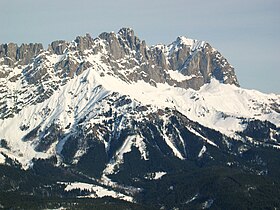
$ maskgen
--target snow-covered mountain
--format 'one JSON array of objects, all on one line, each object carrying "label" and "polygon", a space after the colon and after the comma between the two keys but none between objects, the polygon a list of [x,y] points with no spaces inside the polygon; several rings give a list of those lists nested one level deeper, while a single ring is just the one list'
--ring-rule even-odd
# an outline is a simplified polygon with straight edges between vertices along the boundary
[{"label": "snow-covered mountain", "polygon": [[[0,45],[0,164],[31,171],[42,165],[42,161],[50,164],[52,168],[71,169],[88,180],[83,184],[80,179],[62,180],[56,178],[56,184],[64,187],[67,192],[77,188],[91,190],[85,197],[100,197],[109,196],[128,201],[169,206],[163,201],[150,201],[145,196],[148,189],[144,182],[155,182],[178,173],[191,162],[209,165],[213,164],[225,167],[233,167],[257,175],[266,175],[270,173],[270,165],[261,154],[248,155],[251,151],[265,149],[279,155],[280,143],[280,96],[241,88],[238,83],[234,69],[222,55],[207,42],[190,39],[182,36],[169,45],[148,46],[135,35],[133,29],[123,28],[117,33],[103,33],[94,39],[89,35],[77,37],[73,42],[59,41],[52,42],[46,50],[39,44],[20,45],[10,44]],[[184,202],[168,207],[187,206],[202,198],[198,203],[202,205],[218,198],[204,198],[198,190],[193,198],[186,195]]]}]

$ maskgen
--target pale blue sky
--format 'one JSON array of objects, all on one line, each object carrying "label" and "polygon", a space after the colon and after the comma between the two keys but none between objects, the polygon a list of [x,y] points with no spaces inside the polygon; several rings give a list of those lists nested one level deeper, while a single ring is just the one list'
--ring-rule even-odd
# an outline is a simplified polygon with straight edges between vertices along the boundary
[{"label": "pale blue sky", "polygon": [[280,94],[280,69],[278,63],[280,59],[280,0],[167,0],[114,0],[110,1],[80,0],[0,0],[0,43],[14,42],[19,44],[33,42],[40,42],[47,46],[51,41],[61,39],[72,40],[78,35],[83,35],[88,32],[94,37],[105,31],[117,31],[122,27],[132,27],[140,38],[145,40],[150,45],[160,43],[168,44],[175,40],[177,36],[182,35],[193,38],[207,41],[222,53],[235,68],[241,86],[246,88],[259,90],[263,92],[272,92]]}]

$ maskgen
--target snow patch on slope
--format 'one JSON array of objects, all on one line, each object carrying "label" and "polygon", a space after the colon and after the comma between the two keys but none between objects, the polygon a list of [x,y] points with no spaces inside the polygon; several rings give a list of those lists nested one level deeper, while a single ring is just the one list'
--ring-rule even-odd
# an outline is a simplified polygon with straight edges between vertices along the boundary
[{"label": "snow patch on slope", "polygon": [[199,158],[203,156],[203,155],[206,151],[207,149],[205,145],[204,144],[198,155]]},{"label": "snow patch on slope", "polygon": [[[176,146],[173,141],[171,137],[173,136],[169,136],[167,132],[168,131],[163,131],[162,136],[163,134],[163,138],[168,146],[169,146],[175,156],[182,160],[184,160],[185,159]],[[164,121],[164,127],[166,127],[168,123],[167,119],[166,118],[162,118],[164,119],[163,123]],[[184,146],[184,141],[181,140],[183,144]]]},{"label": "snow patch on slope", "polygon": [[218,147],[215,143],[201,135],[201,134],[192,128],[187,126],[185,127],[191,132],[197,136],[202,138],[205,142],[213,146]]},{"label": "snow patch on slope", "polygon": [[196,77],[196,75],[192,75],[188,76],[184,75],[178,71],[170,70],[169,69],[167,73],[170,75],[171,78],[179,82],[183,82],[182,81],[193,79],[191,78]]},{"label": "snow patch on slope", "polygon": [[141,158],[145,160],[148,160],[148,154],[146,150],[146,146],[143,139],[138,135],[134,136],[128,136],[124,142],[119,150],[117,151],[115,156],[105,168],[104,173],[106,175],[116,173],[118,169],[119,165],[123,163],[123,157],[125,153],[127,153],[131,152],[132,145],[133,147],[134,145],[138,149],[141,154]]},{"label": "snow patch on slope", "polygon": [[165,174],[166,176],[167,172],[159,171],[160,172],[147,173],[144,178],[148,180],[156,180],[161,179]]},{"label": "snow patch on slope", "polygon": [[168,174],[165,172],[155,172],[155,175],[153,179],[156,180],[161,179],[164,175]]},{"label": "snow patch on slope", "polygon": [[0,164],[5,164],[6,159],[5,156],[3,156],[0,152]]},{"label": "snow patch on slope", "polygon": [[90,191],[91,193],[90,195],[84,196],[79,196],[79,198],[100,198],[108,196],[111,197],[127,201],[131,202],[135,202],[134,201],[133,197],[127,195],[121,194],[123,193],[116,192],[112,190],[107,189],[103,187],[92,184],[77,182],[73,182],[75,183],[59,183],[61,184],[65,184],[67,185],[64,190],[66,191],[70,191],[75,189],[86,190]]}]

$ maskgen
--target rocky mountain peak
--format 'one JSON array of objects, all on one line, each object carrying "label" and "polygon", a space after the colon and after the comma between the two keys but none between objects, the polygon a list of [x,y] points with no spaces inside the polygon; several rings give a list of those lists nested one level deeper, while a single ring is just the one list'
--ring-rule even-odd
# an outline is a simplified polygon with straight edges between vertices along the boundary
[{"label": "rocky mountain peak", "polygon": [[53,41],[49,46],[47,50],[58,55],[62,55],[67,47],[68,47],[69,43],[64,40],[56,40],[58,41]]},{"label": "rocky mountain peak", "polygon": [[121,28],[118,32],[118,34],[123,35],[125,37],[134,37],[134,30],[132,28],[126,27]]},{"label": "rocky mountain peak", "polygon": [[141,40],[136,36],[135,35],[133,29],[129,28],[123,28],[121,29],[120,29],[118,33],[122,38],[122,39],[126,41],[128,46],[133,50],[139,50],[141,44]]},{"label": "rocky mountain peak", "polygon": [[[142,81],[156,87],[160,84],[167,84],[172,87],[179,87],[185,89],[192,89],[199,90],[204,84],[208,83],[214,78],[225,84],[232,84],[238,86],[238,82],[233,68],[219,52],[215,50],[206,42],[187,38],[183,36],[178,37],[175,41],[168,45],[147,46],[145,41],[139,39],[131,28],[121,28],[118,33],[110,32],[104,32],[94,39],[88,34],[76,37],[72,42],[61,40],[55,41],[50,44],[47,50],[44,50],[42,44],[22,44],[20,47],[14,43],[0,45],[0,78],[3,78],[0,91],[3,91],[3,96],[8,98],[3,104],[0,117],[3,118],[11,115],[14,110],[18,111],[27,103],[35,104],[40,103],[52,96],[59,88],[70,80],[87,70],[103,72],[101,75],[111,75],[129,83]],[[19,83],[24,94],[20,94],[12,88],[10,91],[9,86],[13,87],[14,83]],[[9,91],[5,91],[8,87]],[[17,100],[13,99],[17,96]]]},{"label": "rocky mountain peak", "polygon": [[81,36],[75,37],[77,38],[73,41],[76,43],[79,50],[82,51],[92,48],[92,47],[94,43],[93,41],[94,41],[92,37],[91,38],[90,34],[87,33],[85,36]]},{"label": "rocky mountain peak", "polygon": [[214,78],[218,80],[222,83],[228,84],[239,85],[234,69],[223,56],[208,43],[204,41],[201,41],[184,37],[185,36],[179,36],[176,40],[168,46],[168,50],[167,54],[171,69],[176,69],[184,75],[190,76],[192,75],[196,75],[201,77],[198,87],[203,84],[210,82],[211,78]]},{"label": "rocky mountain peak", "polygon": [[193,39],[188,38],[184,36],[178,36],[176,40],[171,44],[176,45],[182,45],[180,46],[185,45],[191,47],[195,46],[193,45],[195,44],[199,44],[199,47],[202,48],[204,47],[205,43],[205,41],[201,41]]},{"label": "rocky mountain peak", "polygon": [[[132,66],[136,67],[134,71],[127,71],[125,77],[129,80],[135,81],[142,80],[151,84],[166,82],[171,85],[175,85],[184,88],[189,88],[198,89],[203,85],[210,82],[211,78],[215,78],[222,83],[239,85],[235,74],[234,69],[220,53],[212,48],[207,42],[187,38],[183,36],[179,36],[174,42],[169,45],[158,45],[150,47],[147,47],[145,41],[141,41],[135,34],[131,28],[121,28],[117,34],[113,32],[109,33],[103,33],[98,37],[106,42],[108,55],[110,58],[110,66],[115,66],[114,70],[119,68],[117,62],[123,61],[122,65],[125,69],[129,70]],[[176,71],[185,76],[185,79],[176,80],[176,78],[172,77],[168,71]],[[114,71],[116,75],[120,71]],[[141,75],[144,71],[145,76]]]},{"label": "rocky mountain peak", "polygon": [[[55,41],[50,44],[47,50],[48,54],[63,55],[68,55],[76,51],[75,58],[72,56],[66,56],[56,64],[56,68],[62,69],[63,74],[58,75],[68,75],[73,76],[76,71],[80,72],[87,67],[92,66],[86,57],[85,50],[89,50],[94,54],[102,53],[101,60],[107,65],[112,67],[114,74],[120,76],[120,70],[127,70],[124,76],[122,72],[121,78],[134,81],[142,80],[152,84],[166,82],[171,85],[175,85],[184,88],[189,88],[198,89],[204,84],[210,82],[211,78],[215,78],[223,83],[230,84],[239,85],[233,68],[221,54],[215,50],[207,42],[187,38],[183,36],[179,36],[174,42],[169,45],[152,46],[148,47],[145,42],[139,39],[131,28],[121,28],[117,33],[111,32],[109,33],[105,32],[100,34],[98,38],[94,39],[88,34],[84,36],[79,36],[71,43],[61,40]],[[44,52],[42,44],[24,44],[19,47],[15,44],[12,43],[0,46],[0,53],[1,63],[12,67],[16,65],[27,65],[32,63],[32,59],[40,53]],[[179,81],[171,77],[170,71],[175,71],[186,77]],[[40,63],[44,63],[45,55],[39,57]],[[42,65],[29,65],[36,71],[34,67]],[[121,68],[119,62],[122,62]],[[134,69],[133,71],[128,69]],[[65,72],[71,72],[70,74]]]}]

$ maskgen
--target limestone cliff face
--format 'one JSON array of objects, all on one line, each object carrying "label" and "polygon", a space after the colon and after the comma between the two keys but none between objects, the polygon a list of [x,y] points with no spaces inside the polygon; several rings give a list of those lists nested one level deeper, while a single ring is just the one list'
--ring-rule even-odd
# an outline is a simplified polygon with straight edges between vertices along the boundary
[{"label": "limestone cliff face", "polygon": [[[184,88],[189,88],[198,89],[213,77],[224,83],[238,85],[238,81],[234,72],[234,69],[220,53],[212,48],[208,43],[187,39],[184,37],[178,37],[176,41],[167,46],[163,45],[148,47],[145,42],[140,40],[131,28],[123,28],[116,34],[103,32],[98,38],[94,39],[88,34],[85,36],[78,36],[74,41],[70,43],[63,40],[55,41],[50,44],[47,50],[44,50],[42,44],[23,44],[19,46],[13,43],[5,44],[0,45],[0,64],[12,67],[23,65],[27,65],[24,71],[27,76],[34,71],[38,72],[33,78],[29,78],[29,82],[34,83],[47,73],[48,66],[45,68],[40,68],[39,73],[37,68],[46,60],[46,55],[64,55],[63,59],[56,63],[54,69],[58,71],[61,77],[72,77],[76,74],[92,66],[84,59],[86,55],[85,51],[90,51],[94,54],[101,53],[103,62],[107,65],[111,66],[114,73],[119,75],[119,70],[127,70],[125,75],[126,79],[134,81],[143,80],[150,83],[164,83],[164,82]],[[179,81],[171,77],[167,70],[177,71],[186,76],[186,79]],[[68,56],[70,54],[74,54],[75,58]],[[8,76],[2,72],[2,77]],[[36,61],[34,58],[39,55]]]},{"label": "limestone cliff face", "polygon": [[[126,75],[131,81],[143,80],[152,83],[162,83],[166,82],[171,85],[175,85],[184,88],[188,88],[199,89],[204,84],[210,82],[210,78],[217,78],[221,83],[239,85],[233,68],[221,54],[216,50],[212,48],[210,44],[194,40],[186,39],[191,43],[187,43],[185,37],[178,37],[176,41],[167,46],[163,45],[148,47],[145,42],[136,37],[133,30],[128,28],[122,28],[117,34],[113,33],[102,33],[98,38],[104,41],[108,53],[108,58],[106,62],[108,63],[116,69],[118,69],[118,62],[122,60],[123,69],[129,69],[136,67],[133,71],[127,71]],[[167,70],[177,71],[186,76],[186,80],[179,81],[171,77]]]},{"label": "limestone cliff face", "polygon": [[68,44],[65,40],[56,40],[58,41],[54,41],[49,45],[48,50],[49,51],[52,53],[54,53],[58,55],[62,55],[63,54],[65,49],[67,48]]},{"label": "limestone cliff face", "polygon": [[32,44],[34,43],[28,44],[23,44],[19,47],[18,45],[13,43],[8,43],[10,44],[1,44],[0,47],[0,57],[1,61],[0,64],[3,65],[7,65],[13,67],[16,65],[25,65],[29,64],[36,55],[43,51],[43,45],[38,43]]}]

